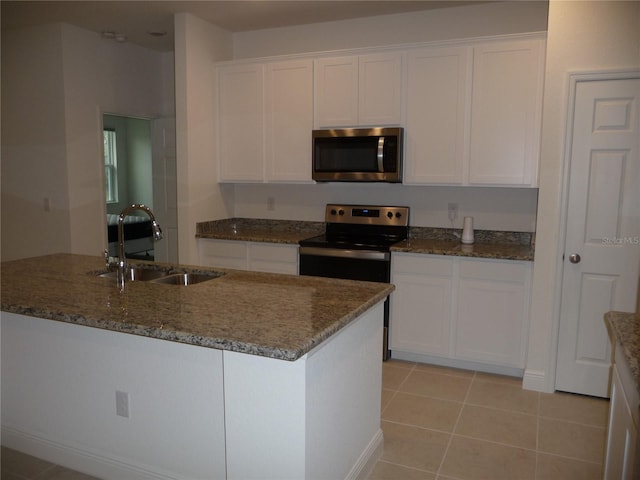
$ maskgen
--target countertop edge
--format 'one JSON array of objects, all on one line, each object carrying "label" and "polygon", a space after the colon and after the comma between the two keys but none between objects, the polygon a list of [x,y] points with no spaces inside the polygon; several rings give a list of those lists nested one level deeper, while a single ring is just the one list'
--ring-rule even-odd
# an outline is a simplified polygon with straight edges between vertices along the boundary
[{"label": "countertop edge", "polygon": [[640,393],[640,365],[639,360],[640,350],[640,314],[625,312],[612,311],[605,313],[604,318],[605,323],[608,327],[612,339],[619,344],[622,348],[625,359],[634,379],[636,387]]}]

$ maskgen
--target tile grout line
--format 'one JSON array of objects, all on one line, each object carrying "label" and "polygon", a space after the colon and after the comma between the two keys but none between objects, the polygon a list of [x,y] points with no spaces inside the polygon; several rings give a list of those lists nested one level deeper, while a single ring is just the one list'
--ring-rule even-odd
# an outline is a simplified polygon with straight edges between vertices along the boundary
[{"label": "tile grout line", "polygon": [[457,417],[456,421],[453,426],[450,434],[448,442],[436,473],[436,479],[441,475],[441,471],[448,453],[450,447],[453,439],[454,433],[455,432],[463,412],[466,403],[477,372],[474,371],[474,373],[470,380],[468,388],[464,398],[461,404],[461,407]]}]

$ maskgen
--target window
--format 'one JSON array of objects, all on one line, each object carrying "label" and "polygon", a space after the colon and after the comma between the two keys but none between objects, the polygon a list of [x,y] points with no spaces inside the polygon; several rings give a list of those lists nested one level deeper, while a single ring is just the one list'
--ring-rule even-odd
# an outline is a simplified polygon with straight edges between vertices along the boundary
[{"label": "window", "polygon": [[118,202],[117,173],[116,135],[115,129],[104,129],[104,155],[105,171],[106,193],[106,199],[107,203]]}]

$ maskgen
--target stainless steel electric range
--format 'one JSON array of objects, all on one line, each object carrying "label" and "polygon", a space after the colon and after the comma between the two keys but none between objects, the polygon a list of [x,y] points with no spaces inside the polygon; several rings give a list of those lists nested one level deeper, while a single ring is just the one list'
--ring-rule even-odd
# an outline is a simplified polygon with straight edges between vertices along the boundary
[{"label": "stainless steel electric range", "polygon": [[[325,234],[299,241],[299,275],[309,275],[326,277],[389,283],[391,270],[391,253],[390,249],[392,245],[407,238],[409,226],[409,207],[392,206],[341,205],[327,204],[325,212]],[[383,359],[389,359],[388,341],[389,315],[389,299],[384,304],[384,326]]]}]

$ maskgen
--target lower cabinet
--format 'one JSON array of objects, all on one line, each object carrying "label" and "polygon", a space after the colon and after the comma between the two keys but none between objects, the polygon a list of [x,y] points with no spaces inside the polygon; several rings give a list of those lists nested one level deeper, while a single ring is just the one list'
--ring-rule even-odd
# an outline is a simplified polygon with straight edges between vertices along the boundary
[{"label": "lower cabinet", "polygon": [[480,259],[404,253],[393,253],[392,258],[392,282],[397,287],[391,297],[390,342],[393,357],[442,363],[454,366],[480,368],[477,364],[498,367],[506,367],[505,374],[524,368],[528,326],[532,263],[506,260]]},{"label": "lower cabinet", "polygon": [[627,480],[640,478],[640,470],[637,465],[639,457],[638,452],[638,420],[640,400],[636,386],[621,354],[622,346],[616,345],[615,363],[612,373],[609,420],[608,425],[604,480]]},{"label": "lower cabinet", "polygon": [[207,239],[198,239],[199,263],[205,266],[275,273],[298,274],[298,245],[229,240]]}]

